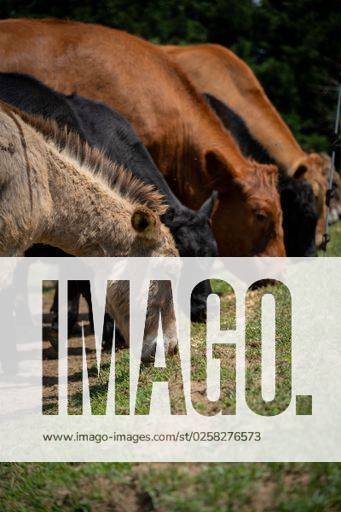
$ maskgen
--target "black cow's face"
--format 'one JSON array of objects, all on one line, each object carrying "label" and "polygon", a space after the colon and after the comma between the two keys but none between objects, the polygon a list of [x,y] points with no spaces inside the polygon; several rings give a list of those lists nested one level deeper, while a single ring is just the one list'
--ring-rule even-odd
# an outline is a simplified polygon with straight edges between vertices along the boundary
[{"label": "black cow's face", "polygon": [[179,222],[178,226],[172,230],[175,242],[181,256],[186,257],[210,257],[217,256],[218,253],[217,246],[212,230],[210,220],[199,214],[190,217],[186,215],[186,223],[182,222],[183,218],[179,219],[175,219],[175,223]]},{"label": "black cow's face", "polygon": [[213,233],[210,220],[216,197],[215,191],[197,212],[185,207],[179,212],[168,211],[164,217],[164,221],[171,231],[181,257],[213,257],[218,255],[217,245]]}]

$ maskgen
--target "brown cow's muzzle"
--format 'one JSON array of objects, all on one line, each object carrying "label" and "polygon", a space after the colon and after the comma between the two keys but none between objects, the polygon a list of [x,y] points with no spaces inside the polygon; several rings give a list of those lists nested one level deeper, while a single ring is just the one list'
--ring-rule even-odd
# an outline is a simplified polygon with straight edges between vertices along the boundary
[{"label": "brown cow's muzzle", "polygon": [[285,242],[281,239],[274,239],[276,240],[271,240],[265,249],[256,254],[255,256],[260,257],[286,257],[286,253],[284,243]]}]

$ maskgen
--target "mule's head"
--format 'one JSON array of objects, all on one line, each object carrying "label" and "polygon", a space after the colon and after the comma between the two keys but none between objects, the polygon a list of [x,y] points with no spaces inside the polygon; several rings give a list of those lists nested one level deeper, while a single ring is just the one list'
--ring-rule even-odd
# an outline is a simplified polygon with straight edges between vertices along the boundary
[{"label": "mule's head", "polygon": [[218,190],[218,196],[212,217],[213,230],[217,241],[219,254],[223,256],[284,256],[285,252],[283,236],[281,207],[277,187],[277,170],[276,166],[259,164],[250,160],[243,167],[232,172],[227,162],[222,154],[216,150],[205,153],[206,169],[213,183],[213,187]]},{"label": "mule's head", "polygon": [[318,219],[316,233],[316,244],[318,248],[321,245],[325,229],[327,212],[326,203],[326,194],[328,186],[327,174],[328,161],[316,153],[309,154],[306,154],[296,162],[288,172],[289,175],[297,179],[303,179],[309,182],[313,190]]}]

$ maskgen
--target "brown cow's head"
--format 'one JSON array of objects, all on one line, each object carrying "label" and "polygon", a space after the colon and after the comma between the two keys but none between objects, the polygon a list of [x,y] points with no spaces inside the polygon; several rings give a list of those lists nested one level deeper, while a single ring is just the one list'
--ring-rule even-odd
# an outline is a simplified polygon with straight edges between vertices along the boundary
[{"label": "brown cow's head", "polygon": [[311,184],[315,198],[318,216],[318,220],[316,232],[316,244],[319,248],[323,239],[323,234],[325,230],[327,213],[326,202],[326,192],[328,187],[328,183],[326,169],[328,165],[327,160],[323,158],[318,153],[313,153],[305,155],[294,163],[288,174],[298,179],[305,179]]},{"label": "brown cow's head", "polygon": [[282,215],[279,196],[277,190],[277,167],[270,165],[264,165],[248,160],[246,165],[233,174],[229,171],[229,166],[224,157],[219,151],[213,150],[205,154],[207,170],[213,182],[213,187],[219,191],[218,199],[212,215],[213,230],[217,241],[220,256],[285,256],[282,223]]}]

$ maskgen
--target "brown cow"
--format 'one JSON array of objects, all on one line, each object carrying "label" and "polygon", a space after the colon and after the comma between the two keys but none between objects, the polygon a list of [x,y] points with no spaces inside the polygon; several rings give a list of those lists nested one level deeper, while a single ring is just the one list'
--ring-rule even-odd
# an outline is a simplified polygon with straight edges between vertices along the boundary
[{"label": "brown cow", "polygon": [[221,46],[212,44],[203,44],[184,47],[166,46],[162,48],[184,69],[196,87],[203,93],[209,93],[230,106],[245,122],[250,132],[274,160],[280,166],[286,170],[289,176],[307,179],[311,184],[315,195],[319,217],[317,229],[317,246],[321,243],[326,220],[325,194],[327,187],[327,182],[323,174],[325,163],[321,156],[315,153],[308,154],[300,147],[290,130],[268,98],[264,90],[252,71],[246,63],[229,50]]},{"label": "brown cow", "polygon": [[100,26],[54,20],[32,20],[18,19],[0,21],[0,67],[2,71],[18,71],[32,74],[53,88],[65,93],[77,92],[86,97],[103,101],[123,114],[132,124],[151,153],[160,169],[183,202],[193,208],[199,208],[215,187],[219,191],[218,200],[212,218],[213,228],[221,255],[237,256],[256,255],[280,256],[285,254],[281,221],[280,201],[276,189],[277,169],[273,166],[260,165],[243,157],[237,145],[182,71],[156,46],[120,31]]}]

